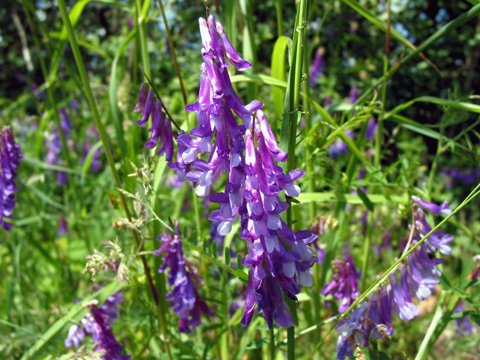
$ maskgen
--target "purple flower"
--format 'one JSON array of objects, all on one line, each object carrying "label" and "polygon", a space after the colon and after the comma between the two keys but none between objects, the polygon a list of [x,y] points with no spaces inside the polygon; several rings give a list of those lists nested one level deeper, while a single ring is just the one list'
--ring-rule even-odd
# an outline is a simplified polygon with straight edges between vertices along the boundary
[{"label": "purple flower", "polygon": [[433,203],[427,201],[419,197],[414,195],[413,197],[412,195],[412,200],[420,205],[420,206],[429,211],[436,214],[440,214],[446,216],[450,215],[453,211],[449,208],[449,204],[448,201],[444,201],[441,205],[437,205]]},{"label": "purple flower", "polygon": [[68,237],[69,232],[68,231],[68,225],[64,217],[62,216],[61,215],[60,220],[59,227],[57,231],[57,237],[66,236]]},{"label": "purple flower", "polygon": [[[454,323],[453,325],[458,331],[459,336],[467,336],[472,334],[473,326],[471,322],[470,321],[468,316],[462,316],[464,317],[457,318]],[[456,314],[463,312],[466,307],[465,301],[461,300],[460,301],[455,309],[453,313]]]},{"label": "purple flower", "polygon": [[[344,153],[348,150],[348,148],[344,141],[340,139],[337,139],[329,148],[329,154],[331,157],[335,157]],[[349,130],[345,132],[345,134],[348,138],[353,139],[353,131]]]},{"label": "purple flower", "polygon": [[357,278],[359,278],[359,274],[354,265],[352,256],[351,255],[344,259],[337,259],[331,262],[332,270],[332,281],[326,283],[320,294],[325,295],[332,294],[336,299],[340,300],[339,311],[341,313],[345,312],[361,293],[358,289]]},{"label": "purple flower", "polygon": [[[193,275],[189,270],[185,258],[183,257],[182,246],[179,236],[165,232],[157,238],[159,241],[163,242],[162,246],[154,252],[154,255],[164,254],[163,263],[159,270],[161,274],[168,268],[169,270],[167,284],[174,287],[171,291],[166,294],[166,299],[170,301],[170,306],[174,308],[174,313],[179,315],[179,331],[189,333],[197,327],[200,323],[200,317],[202,312],[206,315],[211,316],[215,315],[212,311],[200,297],[198,292],[192,280]],[[175,229],[179,233],[178,222]]]},{"label": "purple flower", "polygon": [[377,125],[374,117],[372,116],[369,121],[367,127],[365,134],[365,138],[368,140],[372,140],[375,138],[377,131]]},{"label": "purple flower", "polygon": [[315,57],[310,69],[310,85],[313,89],[317,86],[317,82],[323,73],[323,70],[325,66],[325,64],[322,58],[323,54],[324,54],[325,48],[323,47],[319,47],[315,53]]},{"label": "purple flower", "polygon": [[14,181],[17,176],[16,169],[20,166],[20,162],[23,157],[23,155],[19,145],[15,141],[11,127],[5,126],[0,133],[0,226],[9,231],[12,227],[14,225],[10,222],[5,221],[5,219],[11,219],[13,210],[16,204],[15,193],[18,189]]},{"label": "purple flower", "polygon": [[118,292],[107,298],[107,300],[100,308],[94,305],[90,306],[90,312],[82,319],[80,324],[76,324],[70,327],[67,337],[64,343],[66,347],[74,346],[79,347],[81,342],[86,336],[91,335],[94,343],[98,345],[93,352],[104,350],[104,353],[101,358],[107,360],[126,360],[130,359],[131,355],[121,355],[123,348],[116,340],[112,332],[111,327],[118,316],[119,312],[119,304],[124,301],[124,297],[120,290]]}]

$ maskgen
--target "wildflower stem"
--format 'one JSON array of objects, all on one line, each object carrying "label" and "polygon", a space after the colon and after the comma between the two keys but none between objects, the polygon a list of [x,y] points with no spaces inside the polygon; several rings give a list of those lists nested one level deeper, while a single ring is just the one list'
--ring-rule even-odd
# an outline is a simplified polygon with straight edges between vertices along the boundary
[{"label": "wildflower stem", "polygon": [[443,313],[442,309],[444,305],[445,299],[445,295],[446,295],[444,291],[442,291],[439,297],[436,309],[432,320],[430,324],[426,334],[422,342],[418,352],[414,360],[422,360],[426,354],[428,354],[427,350],[430,340],[434,334],[435,330],[439,325],[442,319]]},{"label": "wildflower stem", "polygon": [[280,0],[276,0],[276,7],[277,25],[277,29],[278,37],[283,36],[284,32],[283,28],[283,24],[282,5],[282,1]]},{"label": "wildflower stem", "polygon": [[[62,19],[65,25],[70,43],[80,75],[87,97],[88,102],[94,118],[95,124],[99,133],[106,155],[117,189],[121,189],[121,181],[118,173],[115,167],[115,162],[113,158],[109,141],[105,128],[102,124],[97,106],[91,90],[89,82],[81,54],[78,46],[73,28],[71,24],[64,0],[58,0],[58,5],[61,13]],[[141,259],[152,295],[153,298],[157,307],[159,307],[159,298],[145,257],[142,254]],[[124,194],[119,192],[120,199],[126,215],[129,221],[131,221],[131,214],[127,203]],[[132,229],[132,233],[138,248],[138,251],[141,251],[139,238],[136,231]],[[171,359],[171,355],[169,349],[168,340],[166,344],[169,359]]]},{"label": "wildflower stem", "polygon": [[270,342],[269,346],[270,354],[270,360],[275,360],[275,341],[274,330],[274,326],[271,326],[273,327],[269,329],[270,337]]},{"label": "wildflower stem", "polygon": [[365,289],[366,285],[368,268],[369,266],[369,259],[372,240],[373,224],[374,212],[369,210],[368,214],[367,227],[365,239],[364,243],[363,256],[362,273],[362,277],[361,290]]},{"label": "wildflower stem", "polygon": [[383,133],[383,126],[385,109],[386,93],[386,88],[388,79],[389,69],[390,38],[391,12],[391,0],[388,0],[387,5],[388,15],[386,35],[386,42],[384,64],[384,69],[382,91],[382,100],[381,111],[378,120],[376,139],[375,146],[374,163],[374,167],[378,169],[380,168],[381,156],[382,141]]},{"label": "wildflower stem", "polygon": [[171,51],[176,71],[183,97],[184,105],[187,105],[187,97],[183,82],[182,76],[180,70],[177,59],[176,54],[175,48],[173,42],[167,19],[165,15],[164,7],[162,1],[163,0],[158,0],[159,7],[162,14],[162,17],[164,22],[165,28],[167,35],[167,37]]}]

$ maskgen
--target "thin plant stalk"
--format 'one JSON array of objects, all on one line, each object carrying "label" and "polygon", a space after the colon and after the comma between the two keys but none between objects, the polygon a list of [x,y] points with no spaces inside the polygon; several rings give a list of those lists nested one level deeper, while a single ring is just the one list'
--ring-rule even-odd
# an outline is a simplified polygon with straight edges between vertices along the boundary
[{"label": "thin plant stalk", "polygon": [[390,41],[391,12],[391,0],[388,0],[387,4],[388,14],[387,26],[386,37],[385,56],[384,61],[382,93],[382,105],[380,114],[378,119],[377,126],[377,131],[375,144],[374,165],[375,168],[380,169],[381,155],[382,142],[383,134],[383,127],[385,108],[386,94],[386,90],[388,78],[389,68]]},{"label": "thin plant stalk", "polygon": [[164,23],[168,41],[171,51],[172,58],[174,62],[175,68],[179,81],[184,103],[184,105],[187,105],[187,97],[182,77],[178,63],[175,49],[172,38],[167,19],[166,17],[162,0],[158,0],[159,7],[161,12]]},{"label": "thin plant stalk", "polygon": [[[65,25],[70,43],[85,91],[87,96],[87,100],[91,109],[96,126],[99,133],[112,174],[114,178],[117,189],[121,189],[121,182],[120,177],[115,167],[115,164],[111,150],[107,133],[101,121],[99,112],[91,90],[88,78],[81,54],[78,46],[73,28],[71,24],[64,0],[58,0],[58,5],[61,13],[62,19]],[[162,312],[160,305],[159,297],[155,287],[153,281],[146,259],[144,255],[140,255],[152,296],[157,307],[158,315],[162,328],[166,329],[165,325],[163,322]],[[131,214],[124,195],[119,191],[121,202],[128,220],[131,221]],[[131,230],[139,251],[141,251],[139,238],[136,230]],[[169,359],[172,359],[168,340],[165,333],[165,344]]]}]

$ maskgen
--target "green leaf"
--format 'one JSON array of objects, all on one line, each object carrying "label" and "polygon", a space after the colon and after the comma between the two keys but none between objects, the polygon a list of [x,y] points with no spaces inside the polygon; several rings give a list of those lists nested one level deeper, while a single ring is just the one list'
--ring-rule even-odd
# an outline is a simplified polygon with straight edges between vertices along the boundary
[{"label": "green leaf", "polygon": [[232,83],[241,82],[258,82],[256,83],[271,85],[281,87],[286,87],[286,83],[283,81],[279,80],[267,75],[251,74],[238,74],[240,75],[235,75],[230,77],[230,79]]},{"label": "green leaf", "polygon": [[225,264],[228,266],[230,266],[231,260],[231,256],[230,249],[227,247],[224,248],[224,252]]},{"label": "green leaf", "polygon": [[470,273],[473,266],[474,262],[472,258],[470,258],[466,263],[462,263],[462,271],[461,273],[458,287],[463,290],[464,289],[468,286],[469,280],[468,282],[468,277]]},{"label": "green leaf", "polygon": [[246,349],[250,350],[255,349],[262,348],[262,347],[267,345],[270,343],[270,339],[268,338],[261,338],[263,339],[256,340],[250,343],[246,346]]},{"label": "green leaf", "polygon": [[359,197],[365,205],[369,211],[373,212],[374,208],[373,204],[370,200],[366,193],[359,187],[357,187],[357,193]]},{"label": "green leaf", "polygon": [[[341,198],[337,193],[332,192],[314,193],[309,192],[305,192],[300,194],[298,198],[300,203],[319,202],[341,202],[345,201],[352,204],[360,204],[364,203],[364,202],[359,195],[347,194],[341,194]],[[369,200],[372,204],[377,203],[408,203],[409,201],[408,197],[404,196],[387,196],[376,194],[369,194],[368,197]]]},{"label": "green leaf", "polygon": [[[286,76],[287,68],[286,64],[287,60],[286,54],[288,48],[291,48],[292,44],[292,40],[289,38],[284,36],[280,36],[275,43],[271,61],[271,74],[272,78],[276,79],[285,83],[286,88]],[[285,90],[283,86],[274,86],[272,89],[273,102],[276,116],[278,118],[282,118],[283,114],[285,98]]]},{"label": "green leaf", "polygon": [[475,314],[470,314],[470,318],[478,325],[480,326],[480,314],[478,313],[473,313]]}]

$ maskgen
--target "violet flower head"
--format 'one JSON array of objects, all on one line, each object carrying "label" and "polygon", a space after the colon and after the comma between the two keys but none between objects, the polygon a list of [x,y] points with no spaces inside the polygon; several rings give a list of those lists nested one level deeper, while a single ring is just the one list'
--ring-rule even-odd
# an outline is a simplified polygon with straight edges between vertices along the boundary
[{"label": "violet flower head", "polygon": [[369,120],[365,134],[365,138],[368,140],[372,140],[375,138],[377,131],[377,127],[378,127],[374,117],[372,116]]},{"label": "violet flower head", "polygon": [[[45,160],[48,163],[52,165],[61,165],[64,163],[62,159],[58,157],[62,150],[60,135],[56,126],[53,132],[53,138],[50,142],[47,156]],[[60,116],[60,125],[65,141],[67,141],[73,128],[71,121],[65,108],[60,108],[58,112],[59,112]],[[68,181],[68,174],[62,171],[57,171],[57,175],[56,179],[59,186],[64,186]],[[54,173],[53,169],[51,172]]]},{"label": "violet flower head", "polygon": [[[226,68],[233,64],[240,72],[252,65],[240,57],[228,39],[222,25],[209,15],[208,19],[199,18],[199,27],[203,46],[201,52],[203,60],[200,70],[199,94],[196,102],[186,106],[185,111],[196,112],[198,124],[189,134],[181,134],[178,138],[179,149],[176,162],[168,165],[182,177],[196,184],[195,193],[208,199],[219,207],[210,213],[209,218],[216,226],[215,233],[219,236],[225,236],[231,231],[233,222],[240,218],[241,230],[240,237],[247,241],[248,255],[244,257],[243,264],[250,267],[242,325],[248,325],[257,309],[262,312],[269,326],[273,326],[273,322],[282,327],[291,327],[293,319],[282,297],[282,292],[295,301],[301,285],[310,286],[312,282],[310,269],[317,260],[310,245],[317,237],[308,231],[292,231],[279,215],[289,206],[278,197],[283,189],[286,196],[299,196],[300,187],[294,183],[306,173],[300,170],[292,170],[286,175],[275,161],[285,161],[288,156],[280,147],[262,109],[265,105],[256,99],[245,105],[235,91]],[[222,174],[228,175],[224,191],[212,193],[212,187]],[[235,114],[243,124],[239,126]]]},{"label": "violet flower head", "polygon": [[323,73],[323,70],[325,66],[325,64],[322,57],[324,53],[325,49],[324,47],[319,47],[315,53],[315,57],[310,69],[310,86],[313,88],[317,87],[317,82]]},{"label": "violet flower head", "polygon": [[[212,311],[201,298],[192,280],[199,281],[187,266],[188,264],[183,255],[181,239],[176,235],[165,232],[157,238],[159,241],[163,242],[162,246],[153,253],[157,256],[164,253],[163,263],[159,270],[162,273],[169,269],[167,284],[174,287],[171,291],[166,294],[166,299],[170,301],[169,305],[174,308],[174,313],[179,315],[179,331],[189,333],[199,325],[201,313],[210,316],[215,315]],[[179,233],[178,222],[175,229]]]},{"label": "violet flower head", "polygon": [[67,337],[64,343],[66,347],[74,346],[79,347],[82,340],[87,336],[91,335],[94,343],[98,346],[94,349],[94,353],[101,350],[104,352],[101,358],[107,360],[127,360],[132,357],[129,355],[121,355],[123,348],[116,340],[111,329],[119,313],[119,304],[124,301],[124,297],[120,290],[118,292],[107,298],[107,300],[100,308],[95,305],[90,306],[90,312],[81,320],[80,324],[76,324],[70,327]]},{"label": "violet flower head", "polygon": [[332,262],[332,280],[325,285],[321,292],[321,294],[325,296],[331,293],[336,299],[340,300],[339,313],[345,312],[361,293],[358,288],[357,280],[360,276],[359,272],[357,271],[353,262],[353,258],[350,254],[346,259],[337,259]]},{"label": "violet flower head", "polygon": [[20,166],[20,162],[23,157],[19,144],[15,142],[15,141],[11,127],[7,126],[0,131],[0,226],[9,231],[12,228],[13,224],[5,219],[11,219],[13,210],[16,204],[15,195],[18,189],[14,181],[17,176],[16,169]]}]

